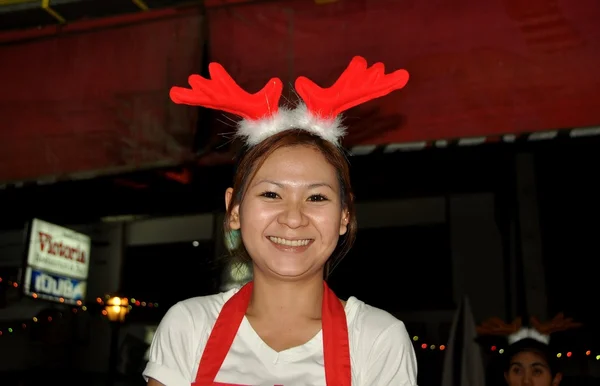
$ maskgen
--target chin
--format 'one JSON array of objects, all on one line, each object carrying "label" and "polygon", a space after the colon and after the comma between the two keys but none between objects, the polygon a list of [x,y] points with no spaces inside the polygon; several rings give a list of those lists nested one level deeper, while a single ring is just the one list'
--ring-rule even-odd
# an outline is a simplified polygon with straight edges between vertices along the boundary
[{"label": "chin", "polygon": [[317,275],[322,275],[323,267],[305,265],[291,264],[268,264],[265,266],[267,275],[273,276],[279,279],[287,281],[292,281],[296,280],[303,279]]},{"label": "chin", "polygon": [[263,257],[260,259],[253,259],[256,266],[260,270],[266,275],[284,280],[296,280],[314,276],[315,275],[322,275],[325,263],[327,259],[322,259],[310,254],[288,254],[277,250],[274,254],[270,251],[263,251],[263,254],[256,254]]},{"label": "chin", "polygon": [[295,279],[304,277],[310,275],[310,270],[305,267],[282,267],[272,266],[268,268],[272,273],[279,277],[289,279]]}]

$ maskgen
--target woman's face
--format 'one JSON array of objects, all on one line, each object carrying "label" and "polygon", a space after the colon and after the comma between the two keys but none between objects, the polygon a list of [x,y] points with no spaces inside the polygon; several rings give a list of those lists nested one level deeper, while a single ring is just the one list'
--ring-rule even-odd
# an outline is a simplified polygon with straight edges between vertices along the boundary
[{"label": "woman's face", "polygon": [[553,377],[547,361],[540,355],[533,352],[524,351],[517,354],[512,358],[509,369],[505,374],[505,378],[508,386],[559,386],[562,375],[558,374]]},{"label": "woman's face", "polygon": [[[255,275],[260,274],[291,280],[317,274],[322,275],[323,267],[337,245],[339,237],[347,231],[348,213],[341,205],[340,188],[336,171],[318,150],[305,146],[279,148],[268,157],[248,185],[246,193],[240,206],[232,209],[232,214],[229,222],[231,229],[240,229],[244,246],[251,257],[255,266]],[[228,188],[225,201],[229,204],[233,192]]]}]

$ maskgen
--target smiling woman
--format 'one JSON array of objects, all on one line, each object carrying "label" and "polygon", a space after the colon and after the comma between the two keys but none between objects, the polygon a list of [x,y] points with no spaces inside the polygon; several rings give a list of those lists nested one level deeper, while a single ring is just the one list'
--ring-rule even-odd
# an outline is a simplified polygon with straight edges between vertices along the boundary
[{"label": "smiling woman", "polygon": [[172,307],[161,322],[150,349],[149,361],[144,373],[149,386],[228,385],[259,385],[416,386],[417,368],[413,347],[403,323],[384,311],[368,305],[351,296],[347,301],[340,300],[324,281],[328,266],[345,255],[354,241],[357,228],[348,162],[339,142],[345,130],[338,115],[346,109],[403,87],[409,78],[403,69],[386,76],[381,62],[368,69],[364,59],[356,56],[338,81],[330,89],[321,89],[306,78],[298,78],[295,88],[306,104],[292,110],[277,108],[282,86],[278,79],[272,79],[260,93],[250,95],[241,90],[218,64],[210,64],[211,81],[195,76],[189,77],[192,90],[176,88],[170,94],[175,102],[215,108],[242,116],[238,132],[248,146],[239,163],[233,186],[225,191],[225,238],[233,255],[252,263],[254,280],[238,289],[215,295],[185,300]]}]

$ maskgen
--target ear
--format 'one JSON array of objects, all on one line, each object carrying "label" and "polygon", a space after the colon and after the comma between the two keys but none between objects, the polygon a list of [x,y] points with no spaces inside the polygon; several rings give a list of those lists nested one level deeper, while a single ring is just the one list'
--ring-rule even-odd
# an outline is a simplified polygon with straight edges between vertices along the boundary
[{"label": "ear", "polygon": [[[237,206],[231,208],[231,214],[228,220],[229,228],[232,230],[239,230],[241,226],[239,218],[239,205],[235,205]],[[228,210],[233,197],[233,188],[228,188],[225,193],[225,202],[226,210]]]},{"label": "ear", "polygon": [[562,380],[562,373],[557,373],[554,377],[553,381],[552,382],[552,386],[558,386]]},{"label": "ear", "polygon": [[348,229],[348,225],[350,220],[349,213],[347,209],[343,209],[345,210],[342,210],[340,225],[339,235],[341,236],[346,234]]}]

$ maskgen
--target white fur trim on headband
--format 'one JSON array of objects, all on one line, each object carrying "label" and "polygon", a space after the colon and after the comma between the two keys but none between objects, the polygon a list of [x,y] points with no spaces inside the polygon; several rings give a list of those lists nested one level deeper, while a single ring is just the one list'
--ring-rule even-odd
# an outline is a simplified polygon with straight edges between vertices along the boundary
[{"label": "white fur trim on headband", "polygon": [[519,331],[508,336],[508,344],[512,344],[524,339],[528,338],[533,339],[539,342],[547,345],[550,341],[550,336],[542,334],[538,331],[532,328],[523,327]]},{"label": "white fur trim on headband", "polygon": [[292,129],[301,129],[316,135],[338,146],[341,144],[341,139],[346,132],[346,128],[341,124],[341,119],[339,116],[334,119],[324,119],[310,113],[304,104],[300,104],[294,109],[290,109],[283,107],[279,108],[278,112],[272,116],[257,121],[243,120],[238,123],[237,135],[243,138],[248,146],[254,146],[271,136],[284,131]]}]

